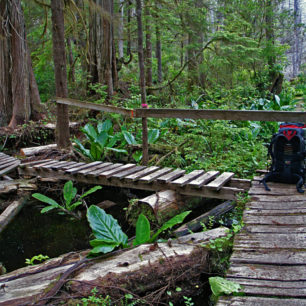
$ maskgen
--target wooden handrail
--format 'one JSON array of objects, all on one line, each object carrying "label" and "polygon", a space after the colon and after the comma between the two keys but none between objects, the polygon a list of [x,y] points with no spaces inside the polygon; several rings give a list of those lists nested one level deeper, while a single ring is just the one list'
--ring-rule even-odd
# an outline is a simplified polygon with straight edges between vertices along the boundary
[{"label": "wooden handrail", "polygon": [[276,121],[274,122],[283,121],[306,122],[306,112],[298,111],[291,112],[287,111],[272,111],[250,110],[202,110],[180,109],[154,109],[135,109],[135,117],[139,117],[172,118],[204,119],[221,120],[230,120],[253,121]]},{"label": "wooden handrail", "polygon": [[108,105],[105,105],[97,104],[89,102],[77,100],[76,99],[62,98],[57,97],[55,100],[58,103],[67,105],[72,106],[100,111],[115,113],[127,116],[133,116],[133,110],[131,109],[122,108]]}]

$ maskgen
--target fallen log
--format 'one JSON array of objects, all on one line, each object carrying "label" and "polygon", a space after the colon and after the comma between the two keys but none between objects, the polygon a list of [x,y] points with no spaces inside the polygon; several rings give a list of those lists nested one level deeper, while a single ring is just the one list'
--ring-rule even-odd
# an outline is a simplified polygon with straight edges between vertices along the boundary
[{"label": "fallen log", "polygon": [[187,205],[185,199],[179,194],[172,190],[165,190],[151,195],[137,201],[133,201],[129,206],[127,212],[129,223],[135,225],[138,217],[141,213],[145,215],[149,220],[153,224],[161,224],[175,215],[182,211]]},{"label": "fallen log", "polygon": [[[91,295],[92,288],[97,288],[98,294],[109,295],[113,302],[120,304],[120,299],[124,299],[125,293],[132,293],[134,297],[155,305],[161,301],[166,302],[169,297],[165,291],[172,291],[171,300],[175,302],[184,295],[198,294],[201,287],[194,284],[200,284],[202,273],[208,272],[208,250],[201,245],[213,239],[226,236],[228,231],[225,227],[206,232],[196,233],[189,237],[184,237],[184,240],[174,240],[167,243],[161,243],[141,245],[135,248],[117,251],[100,257],[96,259],[86,259],[88,251],[64,255],[59,258],[50,260],[40,265],[23,268],[4,275],[0,276],[0,287],[4,289],[0,291],[0,305],[14,305],[29,304],[42,305],[48,303],[56,296],[57,301],[66,302],[72,298],[76,299]],[[174,291],[177,286],[184,288],[181,292]]]},{"label": "fallen log", "polygon": [[19,212],[25,204],[29,197],[29,194],[24,194],[22,197],[17,200],[14,201],[1,213],[0,218],[0,234],[14,218]]},{"label": "fallen log", "polygon": [[203,223],[206,227],[210,221],[213,226],[218,219],[219,218],[226,213],[230,212],[235,206],[235,202],[231,200],[229,200],[217,206],[204,214],[185,224],[180,227],[174,231],[174,234],[178,237],[186,235],[190,233],[191,232],[195,232],[203,229]]}]

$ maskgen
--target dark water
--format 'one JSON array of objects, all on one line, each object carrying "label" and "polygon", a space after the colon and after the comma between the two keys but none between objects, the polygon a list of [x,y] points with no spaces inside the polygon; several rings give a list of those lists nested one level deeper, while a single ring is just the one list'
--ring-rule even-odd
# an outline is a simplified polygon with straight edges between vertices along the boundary
[{"label": "dark water", "polygon": [[[66,215],[59,215],[56,210],[51,211],[45,214],[41,214],[40,211],[44,204],[35,200],[31,200],[20,212],[4,231],[0,235],[0,260],[4,265],[8,272],[24,266],[26,257],[30,259],[34,256],[39,254],[46,255],[52,258],[69,252],[83,250],[89,248],[89,240],[93,238],[85,214],[85,210],[83,210],[84,218],[81,220],[76,220]],[[126,224],[124,208],[128,205],[128,198],[126,194],[115,188],[104,188],[96,193],[86,202],[89,204],[96,204],[105,200],[111,200],[117,204],[117,205],[105,211],[114,216],[127,234],[134,232],[134,230]]]}]

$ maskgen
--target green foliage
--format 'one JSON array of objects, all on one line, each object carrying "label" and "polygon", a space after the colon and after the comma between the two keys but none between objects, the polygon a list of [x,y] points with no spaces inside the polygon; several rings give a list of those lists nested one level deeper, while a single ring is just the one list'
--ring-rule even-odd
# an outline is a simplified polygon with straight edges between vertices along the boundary
[{"label": "green foliage", "polygon": [[41,213],[45,213],[51,210],[56,209],[60,210],[60,212],[64,213],[69,214],[76,218],[79,218],[77,214],[73,212],[77,207],[83,203],[82,200],[83,199],[90,194],[93,193],[102,188],[101,186],[95,186],[93,187],[83,194],[79,196],[77,200],[73,202],[73,200],[75,200],[77,196],[77,190],[73,185],[73,181],[69,181],[65,183],[62,193],[63,193],[63,200],[61,205],[53,199],[39,193],[35,193],[31,196],[38,200],[47,204],[49,205],[45,207],[41,210]]},{"label": "green foliage", "polygon": [[209,282],[213,295],[216,297],[218,297],[222,295],[222,294],[226,294],[229,295],[233,293],[238,293],[242,288],[240,284],[227,280],[221,277],[211,277],[209,278]]},{"label": "green foliage", "polygon": [[98,291],[96,287],[91,290],[91,295],[86,298],[82,298],[82,306],[95,305],[109,306],[112,305],[111,299],[109,295],[108,294],[105,298],[101,295],[97,295]]},{"label": "green foliage", "polygon": [[100,160],[104,160],[107,152],[111,151],[116,153],[120,153],[127,154],[126,150],[121,148],[115,147],[118,142],[120,142],[120,146],[123,146],[122,140],[127,136],[121,132],[114,134],[113,129],[112,122],[108,119],[103,122],[99,122],[96,128],[89,123],[84,126],[81,130],[85,135],[89,144],[89,149],[83,146],[83,144],[77,139],[74,140],[78,146],[78,150],[85,156],[94,161]]},{"label": "green foliage", "polygon": [[121,246],[126,246],[128,238],[126,234],[122,230],[117,221],[110,214],[106,214],[104,210],[94,205],[91,205],[87,212],[87,218],[94,235],[96,239],[90,241],[90,243],[93,248],[90,254],[105,253],[111,252],[115,248]]},{"label": "green foliage", "polygon": [[33,256],[31,259],[28,259],[28,257],[25,261],[26,264],[29,265],[35,265],[35,261],[42,262],[50,258],[48,257],[50,256],[40,254],[38,255]]}]

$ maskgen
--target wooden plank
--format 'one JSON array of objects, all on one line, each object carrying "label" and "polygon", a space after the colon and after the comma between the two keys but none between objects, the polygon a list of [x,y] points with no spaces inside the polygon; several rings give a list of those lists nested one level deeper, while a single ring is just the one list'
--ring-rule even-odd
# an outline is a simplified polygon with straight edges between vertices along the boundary
[{"label": "wooden plank", "polygon": [[100,161],[96,161],[94,162],[82,165],[72,168],[71,168],[64,171],[70,174],[74,174],[81,170],[91,168],[93,166],[95,166],[101,164],[101,162]]},{"label": "wooden plank", "polygon": [[128,180],[135,181],[141,178],[158,170],[159,168],[160,167],[152,166],[150,167],[148,167],[140,171],[129,175],[124,178],[124,180]]},{"label": "wooden plank", "polygon": [[129,169],[119,173],[117,173],[113,175],[112,174],[112,178],[121,179],[125,178],[124,177],[129,175],[140,171],[146,168],[146,166],[136,166],[136,167]]},{"label": "wooden plank", "polygon": [[261,217],[263,216],[257,216],[247,215],[244,217],[244,221],[246,224],[265,225],[275,225],[279,226],[298,225],[305,225],[306,221],[306,216],[267,216]]},{"label": "wooden plank", "polygon": [[62,171],[65,172],[65,170],[66,170],[80,166],[86,164],[83,162],[78,162],[80,163],[75,162],[73,163],[69,164],[71,165],[64,166],[58,171]]},{"label": "wooden plank", "polygon": [[275,250],[271,249],[267,251],[266,249],[262,250],[254,249],[250,247],[245,248],[240,248],[235,246],[234,251],[230,259],[231,263],[238,264],[258,264],[281,265],[305,265],[306,252],[305,250],[296,252],[295,250],[283,250],[279,249]]},{"label": "wooden plank", "polygon": [[196,179],[188,183],[189,186],[199,188],[212,180],[219,175],[220,172],[218,171],[208,171]]},{"label": "wooden plank", "polygon": [[260,297],[242,296],[223,296],[218,299],[216,306],[285,306],[283,305],[290,306],[300,306],[305,305],[303,299],[289,299],[281,298],[283,299],[271,298]]},{"label": "wooden plank", "polygon": [[247,179],[232,178],[228,183],[226,186],[231,187],[242,188],[246,190],[249,190],[251,187],[251,180]]},{"label": "wooden plank", "polygon": [[3,175],[11,171],[17,167],[19,166],[20,162],[20,160],[16,160],[15,162],[8,167],[5,167],[7,168],[1,170],[0,173],[0,175]]},{"label": "wooden plank", "polygon": [[84,169],[80,171],[78,171],[78,175],[87,175],[87,173],[89,173],[93,171],[95,171],[99,169],[104,169],[109,166],[113,164],[110,162],[106,162],[104,163],[100,162],[99,164],[93,165],[91,167]]},{"label": "wooden plank", "polygon": [[192,181],[197,178],[204,173],[204,170],[195,170],[190,173],[183,176],[171,182],[171,184],[176,185],[182,187],[186,185],[188,183]]},{"label": "wooden plank", "polygon": [[11,156],[5,156],[5,157],[0,159],[0,164],[11,161],[15,161],[17,159]]},{"label": "wooden plank", "polygon": [[44,161],[40,163],[33,165],[33,168],[37,169],[42,168],[42,167],[50,164],[55,164],[59,162],[56,160],[51,160],[49,161]]},{"label": "wooden plank", "polygon": [[106,170],[98,175],[100,176],[98,177],[103,177],[107,178],[111,177],[111,176],[124,171],[135,167],[137,166],[134,164],[125,164],[119,167],[114,169]]},{"label": "wooden plank", "polygon": [[301,201],[293,202],[267,202],[251,201],[246,204],[246,207],[249,209],[254,209],[256,208],[264,210],[278,210],[297,209],[301,209],[305,208],[305,202]]},{"label": "wooden plank", "polygon": [[101,169],[100,169],[87,173],[87,176],[95,177],[99,177],[101,173],[102,173],[109,170],[115,169],[122,166],[122,163],[115,163],[117,164],[112,164],[108,166]]},{"label": "wooden plank", "polygon": [[303,281],[291,282],[260,280],[255,280],[245,279],[227,278],[231,281],[238,283],[244,287],[242,291],[246,294],[251,295],[269,296],[288,297],[293,297],[297,298],[302,297],[306,297],[306,282]]},{"label": "wooden plank", "polygon": [[291,188],[269,188],[272,190],[268,191],[266,190],[262,187],[254,188],[253,186],[249,191],[249,195],[257,195],[280,196],[287,196],[288,194],[289,193],[295,195],[295,194],[298,195],[300,194],[298,193],[295,186],[291,186]]},{"label": "wooden plank", "polygon": [[306,122],[306,116],[305,112],[301,111],[294,112],[280,111],[269,111],[247,110],[203,110],[181,109],[156,109],[150,108],[145,109],[144,108],[140,109],[135,109],[135,117],[168,118],[178,118],[201,119],[226,120],[253,121],[272,121],[276,122],[281,121]]},{"label": "wooden plank", "polygon": [[71,162],[63,161],[55,165],[51,165],[51,167],[50,168],[55,171],[59,170],[64,167],[71,166],[69,165],[73,165],[77,162],[69,161]]},{"label": "wooden plank", "polygon": [[243,248],[244,247],[249,247],[255,249],[272,249],[270,248],[279,249],[295,249],[297,250],[306,249],[306,244],[305,233],[296,233],[291,235],[287,233],[278,234],[272,233],[253,233],[251,234],[241,233],[235,237],[235,247]]},{"label": "wooden plank", "polygon": [[231,172],[224,172],[218,177],[214,180],[210,182],[210,183],[205,186],[208,188],[210,188],[214,190],[218,190],[228,182],[235,174]]},{"label": "wooden plank", "polygon": [[249,209],[244,212],[246,216],[247,215],[252,215],[269,216],[273,216],[292,215],[301,215],[306,214],[306,207],[304,203],[304,207],[300,208],[296,208],[278,209],[260,209],[262,208],[257,209],[255,208]]},{"label": "wooden plank", "polygon": [[293,266],[295,265],[285,266],[264,265],[258,264],[244,264],[246,265],[238,264],[231,264],[231,265],[227,273],[227,277],[236,278],[245,278],[258,280],[259,279],[265,280],[292,281],[306,281],[306,265],[300,266]]},{"label": "wooden plank", "polygon": [[106,112],[116,113],[131,117],[133,117],[133,110],[129,109],[121,108],[113,106],[97,104],[78,100],[74,99],[64,98],[57,97],[56,100],[57,103],[62,104],[79,107],[83,108],[96,110]]},{"label": "wooden plank", "polygon": [[163,168],[151,174],[147,175],[143,177],[138,181],[140,181],[144,183],[150,183],[156,179],[166,174],[170,173],[173,169],[171,168],[165,167],[167,168]]},{"label": "wooden plank", "polygon": [[162,184],[168,183],[176,179],[185,174],[185,170],[177,169],[160,177],[156,180],[160,183],[164,183]]},{"label": "wooden plank", "polygon": [[37,160],[24,163],[22,163],[20,164],[20,168],[26,167],[33,166],[40,163],[50,161],[53,159],[46,159],[44,160],[38,160],[37,162]]},{"label": "wooden plank", "polygon": [[275,233],[273,234],[282,233],[290,234],[301,233],[306,233],[306,226],[300,225],[283,226],[273,225],[251,225],[247,224],[246,226],[245,224],[243,231],[245,231],[248,233]]},{"label": "wooden plank", "polygon": [[10,160],[12,161],[8,161],[2,164],[0,164],[0,170],[8,167],[16,162],[16,160]]},{"label": "wooden plank", "polygon": [[289,202],[287,203],[301,201],[306,202],[306,198],[304,194],[295,193],[290,195],[284,196],[278,196],[258,195],[254,195],[252,196],[252,200],[254,200],[264,202]]}]

